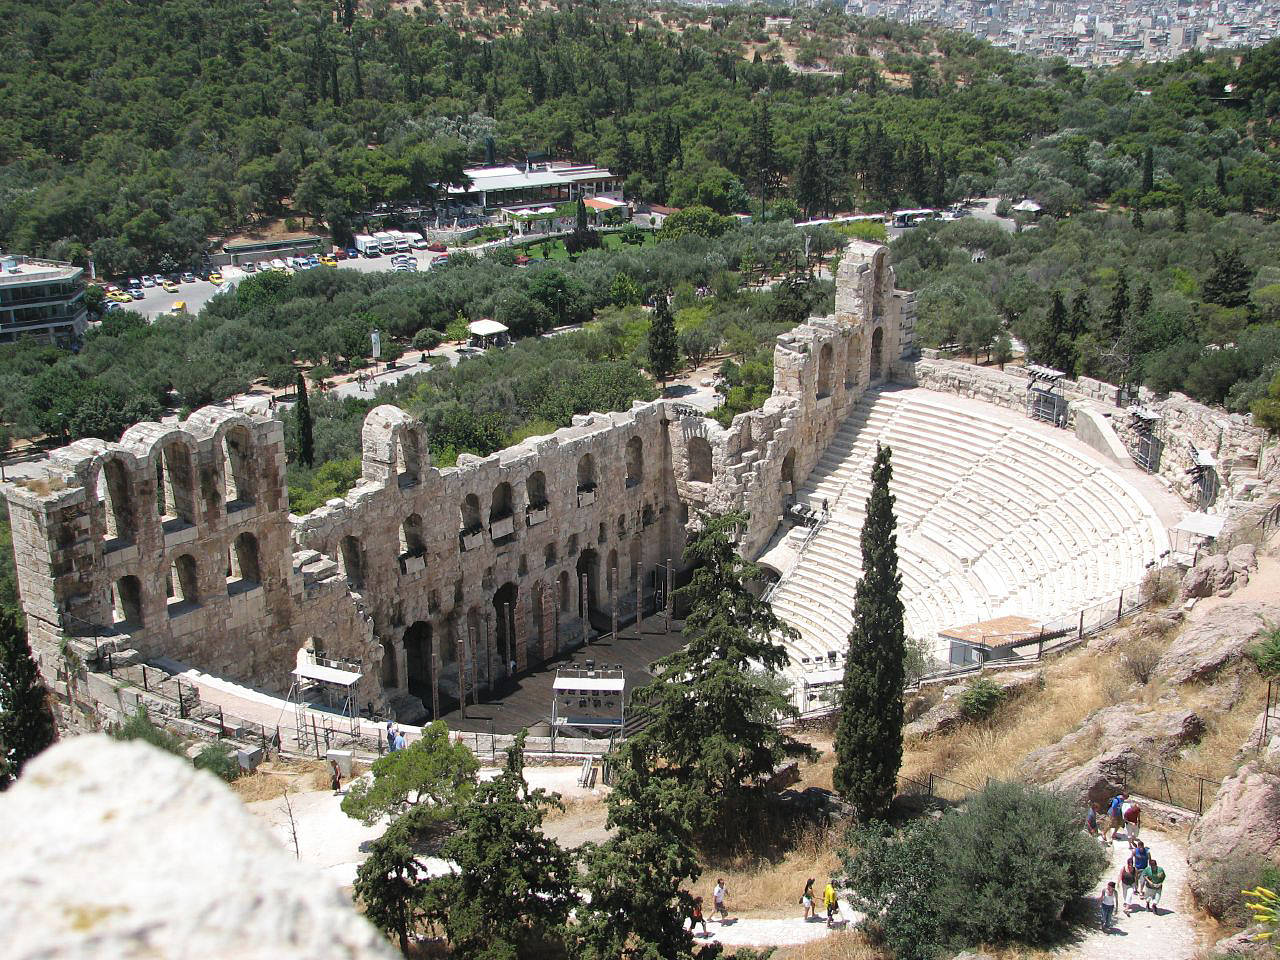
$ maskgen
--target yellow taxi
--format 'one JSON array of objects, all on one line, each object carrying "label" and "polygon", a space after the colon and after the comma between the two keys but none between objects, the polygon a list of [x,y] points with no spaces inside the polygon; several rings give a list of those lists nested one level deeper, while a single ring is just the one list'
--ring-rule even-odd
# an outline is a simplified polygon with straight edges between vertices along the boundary
[{"label": "yellow taxi", "polygon": [[168,279],[164,279],[161,284],[162,288],[165,292],[172,293],[178,292],[178,286],[172,281]]},{"label": "yellow taxi", "polygon": [[221,273],[217,271],[212,271],[209,275],[209,282],[216,284],[220,284],[224,281]]},{"label": "yellow taxi", "polygon": [[187,308],[187,302],[180,300],[173,303],[170,309],[170,313],[175,314],[180,314],[186,312]]},{"label": "yellow taxi", "polygon": [[333,267],[337,267],[337,259],[331,255],[327,254],[319,256],[320,263],[327,266]]}]

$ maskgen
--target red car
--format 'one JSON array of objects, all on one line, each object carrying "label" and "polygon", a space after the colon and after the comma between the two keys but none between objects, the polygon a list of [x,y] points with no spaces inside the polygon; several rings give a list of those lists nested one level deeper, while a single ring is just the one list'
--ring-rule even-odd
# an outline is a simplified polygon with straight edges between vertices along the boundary
[{"label": "red car", "polygon": [[427,246],[427,250],[431,252],[440,253],[446,252],[447,248],[443,242],[437,241],[432,241]]},{"label": "red car", "polygon": [[517,266],[523,266],[527,265],[531,262],[531,258],[526,255],[517,255],[514,261]]}]

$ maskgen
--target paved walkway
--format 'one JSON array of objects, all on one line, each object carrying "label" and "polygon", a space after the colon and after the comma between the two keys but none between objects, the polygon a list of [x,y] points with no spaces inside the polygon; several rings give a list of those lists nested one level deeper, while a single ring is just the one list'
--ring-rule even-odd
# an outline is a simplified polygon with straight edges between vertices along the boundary
[{"label": "paved walkway", "polygon": [[[1187,888],[1187,864],[1185,846],[1175,836],[1145,829],[1143,839],[1167,874],[1162,901],[1157,914],[1138,909],[1127,917],[1121,912],[1111,932],[1102,931],[1099,924],[1089,929],[1077,943],[1053,954],[1062,960],[1151,960],[1155,958],[1178,960],[1195,956],[1210,943],[1200,935],[1194,923],[1191,898]],[[1111,879],[1118,881],[1118,874],[1129,854],[1127,843],[1122,839],[1110,848],[1110,867],[1094,892],[1095,897]]]}]

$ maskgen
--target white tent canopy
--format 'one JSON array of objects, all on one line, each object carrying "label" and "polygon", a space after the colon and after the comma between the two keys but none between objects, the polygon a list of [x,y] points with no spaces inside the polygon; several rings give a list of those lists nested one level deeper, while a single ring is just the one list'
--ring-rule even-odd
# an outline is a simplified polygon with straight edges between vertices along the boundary
[{"label": "white tent canopy", "polygon": [[508,327],[500,323],[490,319],[482,319],[469,323],[469,330],[472,335],[482,337],[491,337],[508,332]]},{"label": "white tent canopy", "polygon": [[1227,517],[1220,515],[1214,515],[1201,512],[1193,512],[1186,515],[1175,528],[1176,531],[1211,538],[1217,538],[1221,533]]}]

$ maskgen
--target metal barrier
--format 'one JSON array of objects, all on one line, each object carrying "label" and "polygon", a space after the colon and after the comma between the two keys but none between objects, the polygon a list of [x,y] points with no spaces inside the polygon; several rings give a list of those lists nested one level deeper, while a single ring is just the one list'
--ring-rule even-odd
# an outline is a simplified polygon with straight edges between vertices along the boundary
[{"label": "metal barrier", "polygon": [[1122,786],[1125,791],[1198,814],[1202,814],[1206,805],[1206,796],[1210,804],[1222,781],[1196,774],[1188,773],[1145,761],[1137,760],[1129,763]]}]

